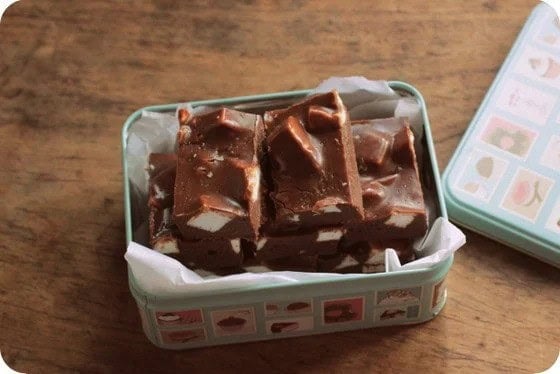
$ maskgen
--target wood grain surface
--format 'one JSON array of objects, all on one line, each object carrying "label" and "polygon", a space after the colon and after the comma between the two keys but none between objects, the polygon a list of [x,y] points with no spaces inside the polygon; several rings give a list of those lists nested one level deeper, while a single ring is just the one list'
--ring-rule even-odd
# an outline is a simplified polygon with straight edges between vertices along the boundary
[{"label": "wood grain surface", "polygon": [[145,105],[307,88],[332,75],[363,75],[373,79],[399,79],[413,84],[426,96],[440,168],[444,169],[474,113],[536,1],[302,1],[140,1],[55,1],[23,0],[9,7],[0,22],[0,281],[0,352],[11,368],[28,373],[96,372],[172,373],[181,372],[296,372],[323,373],[352,372],[540,372],[554,363],[560,348],[560,271],[466,230],[468,242],[458,253],[449,277],[449,300],[440,317],[419,326],[384,328],[176,352],[157,349],[144,336],[126,277],[120,139],[121,126],[129,114]]}]

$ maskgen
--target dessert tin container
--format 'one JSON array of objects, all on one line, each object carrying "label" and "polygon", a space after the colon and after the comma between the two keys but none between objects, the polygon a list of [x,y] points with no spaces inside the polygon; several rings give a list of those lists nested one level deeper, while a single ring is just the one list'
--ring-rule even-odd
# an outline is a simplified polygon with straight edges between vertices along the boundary
[{"label": "dessert tin container", "polygon": [[532,12],[460,143],[443,176],[444,193],[451,220],[459,224],[560,268],[560,24],[554,10],[542,2]]},{"label": "dessert tin container", "polygon": [[[438,314],[445,304],[447,293],[445,279],[453,261],[453,255],[445,261],[426,269],[339,277],[334,276],[295,283],[263,284],[240,289],[193,293],[183,297],[150,294],[141,288],[129,268],[128,274],[130,289],[138,307],[144,331],[149,340],[158,347],[170,349],[183,349],[205,346],[282,338],[391,325],[414,324],[428,321]],[[446,218],[447,214],[441,189],[426,107],[422,95],[413,87],[403,82],[390,82],[390,86],[396,91],[416,98],[421,106],[424,125],[423,145],[426,150],[423,167],[430,180],[437,205],[437,216]],[[223,99],[191,102],[192,107],[203,105],[218,105],[231,106],[237,109],[263,110],[288,104],[307,95],[309,90],[297,91]],[[124,180],[129,181],[126,160],[128,131],[144,110],[160,112],[174,112],[177,104],[145,107],[132,114],[124,124],[122,135]],[[130,186],[127,181],[124,185],[124,195],[127,245],[133,239]]]}]

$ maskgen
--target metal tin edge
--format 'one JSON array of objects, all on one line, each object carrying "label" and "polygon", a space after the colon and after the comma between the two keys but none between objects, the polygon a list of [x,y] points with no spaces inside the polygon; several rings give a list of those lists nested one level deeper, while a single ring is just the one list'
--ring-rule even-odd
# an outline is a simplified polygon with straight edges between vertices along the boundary
[{"label": "metal tin edge", "polygon": [[[475,207],[462,199],[455,193],[449,177],[450,172],[455,166],[460,155],[475,129],[472,124],[477,122],[483,114],[497,88],[498,85],[520,47],[519,41],[525,38],[531,27],[531,23],[548,5],[542,2],[537,4],[525,22],[523,27],[516,38],[511,49],[505,59],[479,107],[468,126],[441,177],[443,195],[448,208],[449,219],[471,230],[550,264],[556,267],[560,267],[560,249],[553,246],[547,241],[520,227],[513,227],[503,220],[488,214],[482,210]],[[481,222],[478,224],[472,224],[473,217]]]}]

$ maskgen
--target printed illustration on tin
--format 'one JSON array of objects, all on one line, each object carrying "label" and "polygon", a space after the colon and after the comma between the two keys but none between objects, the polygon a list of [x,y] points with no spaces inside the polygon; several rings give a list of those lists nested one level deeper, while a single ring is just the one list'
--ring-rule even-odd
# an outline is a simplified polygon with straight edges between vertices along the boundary
[{"label": "printed illustration on tin", "polygon": [[314,316],[300,316],[297,317],[267,320],[266,325],[266,330],[267,334],[277,334],[277,335],[297,332],[304,331],[308,331],[313,330],[314,326]]},{"label": "printed illustration on tin", "polygon": [[552,54],[543,50],[530,47],[526,47],[523,51],[517,63],[515,70],[518,73],[530,79],[541,82],[556,88],[560,88],[560,58],[556,54]]},{"label": "printed illustration on tin", "polygon": [[558,17],[554,14],[551,19],[546,22],[541,22],[541,28],[536,34],[534,38],[534,42],[539,45],[546,48],[550,48],[560,52],[560,27]]},{"label": "printed illustration on tin", "polygon": [[392,322],[397,321],[410,319],[411,320],[418,318],[420,311],[420,305],[411,305],[409,306],[394,306],[385,308],[377,309],[375,311],[374,319],[381,322],[390,321]]},{"label": "printed illustration on tin", "polygon": [[513,80],[508,80],[502,86],[496,102],[497,107],[510,114],[521,117],[525,120],[540,126],[545,125],[553,110],[557,100],[557,96],[545,92],[541,90]]},{"label": "printed illustration on tin", "polygon": [[422,287],[416,287],[412,288],[407,288],[378,291],[376,298],[376,308],[374,312],[374,320],[379,322],[412,319],[418,318],[420,311],[420,301],[422,293]]},{"label": "printed illustration on tin", "polygon": [[537,136],[536,132],[495,115],[490,117],[486,123],[481,135],[480,140],[486,143],[510,154],[523,158],[527,156]]},{"label": "printed illustration on tin", "polygon": [[311,299],[297,299],[295,300],[285,301],[265,302],[265,315],[270,316],[304,314],[308,314],[313,312],[313,304]]},{"label": "printed illustration on tin", "polygon": [[444,302],[447,290],[447,286],[446,279],[448,278],[444,278],[444,279],[434,285],[433,290],[431,306],[433,310]]},{"label": "printed illustration on tin", "polygon": [[237,335],[247,335],[256,333],[256,327],[254,310],[251,306],[246,308],[243,308],[227,310],[212,311],[211,314],[214,333],[217,337]]},{"label": "printed illustration on tin", "polygon": [[377,305],[394,305],[405,304],[420,303],[420,299],[422,290],[422,287],[414,287],[416,288],[393,289],[394,290],[379,291],[377,294]]},{"label": "printed illustration on tin", "polygon": [[322,302],[323,308],[323,321],[324,325],[348,322],[364,321],[364,308],[365,306],[364,297],[354,297],[350,298],[326,300]]},{"label": "printed illustration on tin", "polygon": [[157,322],[158,325],[163,326],[190,325],[203,323],[203,317],[201,309],[191,309],[193,310],[175,311],[158,311],[155,313]]},{"label": "printed illustration on tin", "polygon": [[455,187],[473,196],[478,199],[486,202],[490,200],[497,188],[508,166],[508,162],[504,159],[497,157],[486,151],[475,149],[469,155],[466,162],[462,163],[464,167],[456,182]]},{"label": "printed illustration on tin", "polygon": [[523,168],[519,168],[510,184],[503,201],[501,207],[507,211],[534,222],[546,201],[548,194],[554,183],[551,179],[532,171]]}]

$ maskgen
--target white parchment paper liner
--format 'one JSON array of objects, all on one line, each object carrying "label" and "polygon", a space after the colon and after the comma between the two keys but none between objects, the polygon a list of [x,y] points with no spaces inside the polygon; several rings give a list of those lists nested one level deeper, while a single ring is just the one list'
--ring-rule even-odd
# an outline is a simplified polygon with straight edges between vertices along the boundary
[{"label": "white parchment paper liner", "polygon": [[[160,295],[186,294],[195,292],[244,288],[264,284],[295,283],[313,279],[358,276],[354,274],[313,273],[295,272],[273,272],[263,267],[247,268],[250,272],[226,276],[216,276],[209,273],[195,273],[176,260],[140,244],[147,242],[147,202],[148,176],[146,171],[147,155],[153,152],[163,153],[174,151],[178,126],[175,113],[163,113],[143,112],[141,118],[130,127],[128,139],[127,156],[127,164],[131,186],[131,202],[133,218],[133,241],[129,244],[125,257],[139,286],[147,292]],[[391,89],[386,81],[371,81],[361,77],[349,77],[345,78],[331,78],[321,83],[312,93],[327,92],[335,88],[339,91],[352,119],[382,118],[394,116],[408,118],[417,140],[416,144],[419,160],[423,159],[422,154],[421,140],[423,136],[423,125],[421,108],[414,98],[402,97]],[[465,243],[465,235],[446,219],[440,217],[434,220],[426,236],[413,245],[420,259],[401,265],[394,249],[387,249],[385,253],[386,272],[392,272],[428,268],[443,262]],[[429,213],[433,218],[436,197],[434,192],[432,196],[427,196]]]}]

